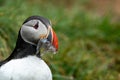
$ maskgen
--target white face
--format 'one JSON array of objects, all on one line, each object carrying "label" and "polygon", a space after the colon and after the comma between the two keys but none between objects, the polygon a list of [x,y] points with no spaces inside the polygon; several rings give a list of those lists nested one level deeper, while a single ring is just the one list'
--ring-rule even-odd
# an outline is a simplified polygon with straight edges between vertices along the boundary
[{"label": "white face", "polygon": [[[36,45],[36,42],[42,37],[46,37],[44,36],[48,35],[48,30],[44,24],[39,20],[31,20],[27,22],[22,25],[20,33],[22,37],[22,38],[24,41],[29,43],[32,44]],[[38,23],[38,27],[36,28],[35,29],[35,25],[37,25]]]}]

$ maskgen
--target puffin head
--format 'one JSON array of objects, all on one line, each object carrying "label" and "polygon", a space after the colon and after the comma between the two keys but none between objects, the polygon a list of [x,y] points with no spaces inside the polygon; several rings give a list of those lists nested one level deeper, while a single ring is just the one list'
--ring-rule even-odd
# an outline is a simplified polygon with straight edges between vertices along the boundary
[{"label": "puffin head", "polygon": [[48,51],[56,52],[58,49],[58,39],[55,32],[54,31],[51,26],[51,24],[49,20],[43,17],[39,16],[32,16],[28,18],[24,21],[22,26],[20,30],[20,34],[22,39],[26,42],[37,47],[37,49],[41,50],[38,48],[43,48]]}]

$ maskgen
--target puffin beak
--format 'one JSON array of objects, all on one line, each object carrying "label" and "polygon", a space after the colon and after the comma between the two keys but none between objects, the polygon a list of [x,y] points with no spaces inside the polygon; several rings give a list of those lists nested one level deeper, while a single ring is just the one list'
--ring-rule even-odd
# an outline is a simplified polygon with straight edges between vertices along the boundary
[{"label": "puffin beak", "polygon": [[58,50],[58,39],[56,34],[52,28],[52,44],[55,48],[57,52]]},{"label": "puffin beak", "polygon": [[[56,34],[52,28],[50,27],[52,26],[48,26],[48,32],[46,36],[40,36],[40,38],[37,44],[37,49],[35,50],[37,50],[36,54],[39,54],[39,51],[45,52],[51,52],[56,53],[58,50],[58,39]],[[40,49],[41,50],[39,50],[39,49]]]}]

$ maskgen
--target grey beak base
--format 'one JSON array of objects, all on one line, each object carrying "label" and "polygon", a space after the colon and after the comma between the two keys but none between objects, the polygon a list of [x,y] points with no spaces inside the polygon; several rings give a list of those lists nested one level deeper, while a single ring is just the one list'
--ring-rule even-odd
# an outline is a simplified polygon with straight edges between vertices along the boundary
[{"label": "grey beak base", "polygon": [[56,50],[50,42],[46,39],[40,39],[37,44],[36,51],[36,55],[39,55],[42,50],[43,47],[44,52],[43,50],[43,54],[45,52],[51,52],[55,53],[56,51]]}]

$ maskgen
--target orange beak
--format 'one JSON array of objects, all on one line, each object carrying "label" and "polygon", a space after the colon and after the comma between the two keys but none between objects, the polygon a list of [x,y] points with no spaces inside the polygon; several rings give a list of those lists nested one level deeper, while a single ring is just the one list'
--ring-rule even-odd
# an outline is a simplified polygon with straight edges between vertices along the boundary
[{"label": "orange beak", "polygon": [[56,34],[52,28],[52,44],[56,49],[57,52],[58,50],[58,39]]}]

